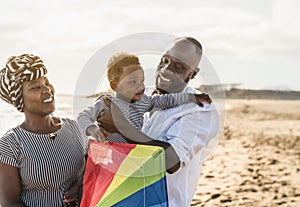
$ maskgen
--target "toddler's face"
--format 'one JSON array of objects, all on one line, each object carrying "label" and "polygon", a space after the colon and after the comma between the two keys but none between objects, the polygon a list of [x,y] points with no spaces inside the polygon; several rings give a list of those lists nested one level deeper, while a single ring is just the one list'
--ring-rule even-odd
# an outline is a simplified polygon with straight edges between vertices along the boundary
[{"label": "toddler's face", "polygon": [[117,94],[117,97],[119,97],[129,102],[135,102],[140,100],[141,99],[145,89],[144,82],[144,72],[141,66],[139,65],[129,65],[124,67],[123,68],[123,72],[120,77],[115,90]]}]

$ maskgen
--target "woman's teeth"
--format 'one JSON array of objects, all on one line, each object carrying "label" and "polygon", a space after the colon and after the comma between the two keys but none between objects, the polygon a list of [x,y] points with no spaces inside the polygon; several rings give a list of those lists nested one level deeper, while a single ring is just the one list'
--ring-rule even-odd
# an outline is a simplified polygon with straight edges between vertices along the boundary
[{"label": "woman's teeth", "polygon": [[53,101],[53,97],[49,97],[49,98],[42,101],[44,103],[48,103]]}]

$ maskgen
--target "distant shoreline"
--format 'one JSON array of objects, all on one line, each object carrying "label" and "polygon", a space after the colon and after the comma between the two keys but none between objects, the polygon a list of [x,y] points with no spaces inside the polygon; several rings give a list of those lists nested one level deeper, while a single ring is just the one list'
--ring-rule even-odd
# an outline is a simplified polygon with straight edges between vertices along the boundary
[{"label": "distant shoreline", "polygon": [[[300,91],[292,91],[272,90],[258,90],[246,89],[232,88],[228,90],[225,90],[226,99],[261,99],[280,100],[300,100]],[[78,97],[92,98],[95,98],[102,94],[106,94],[113,93],[110,91],[106,91],[108,92],[101,92],[93,94],[87,95],[82,95]],[[56,94],[59,96],[68,97],[73,96],[72,94]],[[205,91],[207,90],[203,90],[203,88],[197,88],[198,90],[206,92]],[[209,91],[213,89],[211,88],[210,87]]]},{"label": "distant shoreline", "polygon": [[262,99],[281,100],[300,100],[300,91],[289,91],[269,90],[259,90],[241,89],[233,88],[225,92],[227,100],[228,99]]}]

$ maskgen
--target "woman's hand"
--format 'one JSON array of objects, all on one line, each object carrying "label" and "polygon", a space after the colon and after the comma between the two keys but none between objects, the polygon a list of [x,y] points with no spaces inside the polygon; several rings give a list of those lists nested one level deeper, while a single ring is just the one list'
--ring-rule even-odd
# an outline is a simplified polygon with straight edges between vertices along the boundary
[{"label": "woman's hand", "polygon": [[82,181],[82,179],[79,179],[76,183],[71,186],[63,195],[63,197],[64,207],[79,207],[79,197],[80,189]]}]

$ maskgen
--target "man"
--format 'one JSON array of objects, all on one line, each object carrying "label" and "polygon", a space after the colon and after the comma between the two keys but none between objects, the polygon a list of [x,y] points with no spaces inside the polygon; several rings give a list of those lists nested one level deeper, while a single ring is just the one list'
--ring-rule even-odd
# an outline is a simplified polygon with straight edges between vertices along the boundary
[{"label": "man", "polygon": [[[169,204],[170,207],[189,207],[197,186],[201,170],[201,161],[204,154],[204,148],[217,133],[219,128],[219,119],[214,105],[206,104],[202,107],[190,103],[162,111],[156,111],[152,113],[151,117],[145,119],[143,131],[147,136],[142,133],[132,130],[125,120],[119,117],[114,119],[116,125],[119,131],[126,137],[130,137],[128,141],[134,143],[161,146],[165,149],[167,170],[167,181]],[[199,71],[198,65],[201,59],[202,53],[202,46],[198,41],[190,37],[181,37],[172,42],[161,59],[156,72],[156,92],[160,94],[171,93],[201,93],[187,86],[190,80],[194,78]],[[107,116],[105,111],[98,120],[105,129],[106,127]],[[113,117],[117,113],[112,109]]]}]

